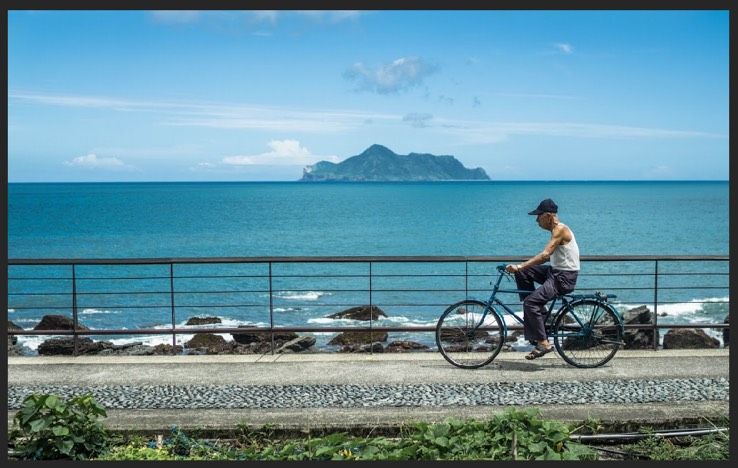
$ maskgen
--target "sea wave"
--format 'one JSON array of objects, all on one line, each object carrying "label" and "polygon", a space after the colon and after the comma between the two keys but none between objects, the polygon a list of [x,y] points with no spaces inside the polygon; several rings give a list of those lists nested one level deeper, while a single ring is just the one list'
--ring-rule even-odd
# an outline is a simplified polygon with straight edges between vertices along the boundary
[{"label": "sea wave", "polygon": [[317,291],[283,291],[275,294],[275,297],[288,300],[298,300],[315,301],[319,299],[324,296],[328,296],[333,295],[329,292]]},{"label": "sea wave", "polygon": [[[684,302],[669,304],[658,304],[657,311],[659,314],[666,313],[667,316],[678,316],[687,318],[689,320],[694,318],[687,316],[703,313],[705,305],[710,304],[718,304],[723,303],[726,307],[727,313],[727,307],[730,301],[730,297],[709,297],[707,298],[700,298],[694,299]],[[619,304],[615,303],[616,308],[622,312],[645,305],[653,312],[653,304]]]},{"label": "sea wave", "polygon": [[115,314],[120,313],[120,311],[112,310],[101,310],[92,308],[88,308],[80,311],[79,310],[79,314],[86,315],[107,314]]}]

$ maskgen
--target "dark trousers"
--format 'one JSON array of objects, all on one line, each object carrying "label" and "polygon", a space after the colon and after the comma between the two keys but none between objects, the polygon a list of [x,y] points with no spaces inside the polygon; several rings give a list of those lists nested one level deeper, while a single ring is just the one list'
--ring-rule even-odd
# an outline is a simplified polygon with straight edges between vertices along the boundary
[{"label": "dark trousers", "polygon": [[[545,326],[546,303],[558,295],[573,292],[579,272],[553,269],[550,265],[536,265],[515,273],[515,277],[518,289],[533,291],[529,294],[520,294],[520,298],[523,302],[524,320],[524,336],[526,340],[538,342],[547,338]],[[542,285],[535,290],[535,283]]]}]

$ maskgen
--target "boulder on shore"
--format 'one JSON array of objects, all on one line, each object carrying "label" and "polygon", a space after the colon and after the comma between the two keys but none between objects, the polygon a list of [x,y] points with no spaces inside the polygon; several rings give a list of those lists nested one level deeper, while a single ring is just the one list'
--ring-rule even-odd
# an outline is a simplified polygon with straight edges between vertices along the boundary
[{"label": "boulder on shore", "polygon": [[[39,323],[32,330],[73,330],[74,328],[73,319],[63,315],[44,315]],[[77,330],[89,330],[89,328],[79,323],[77,325]]]},{"label": "boulder on shore", "polygon": [[714,348],[719,348],[720,344],[719,340],[708,335],[702,329],[671,329],[664,335],[663,346],[664,349],[691,349]]},{"label": "boulder on shore", "polygon": [[327,316],[327,318],[340,319],[347,319],[367,321],[370,320],[377,320],[380,316],[387,317],[386,313],[383,310],[376,306],[363,305],[361,306],[350,308],[340,312]]},{"label": "boulder on shore", "polygon": [[[646,349],[653,348],[654,343],[654,339],[658,340],[659,336],[658,329],[654,335],[654,329],[642,328],[644,329],[626,329],[623,338],[625,344],[624,349]],[[623,315],[624,325],[638,324],[641,325],[652,325],[652,313],[647,306],[643,305],[626,311]]]},{"label": "boulder on shore", "polygon": [[[38,347],[38,355],[74,355],[74,337],[62,337],[60,338],[51,338],[41,343]],[[78,346],[77,351],[78,355],[91,354],[96,354],[103,350],[112,348],[112,343],[107,341],[102,341],[96,342],[87,337],[78,337]]]},{"label": "boulder on shore", "polygon": [[342,345],[365,344],[376,342],[386,342],[388,337],[388,332],[366,332],[344,332],[339,334],[327,343],[329,345]]},{"label": "boulder on shore", "polygon": [[339,352],[344,353],[383,353],[384,349],[381,343],[377,342],[374,342],[369,344],[350,344],[342,346]]},{"label": "boulder on shore", "polygon": [[[271,333],[268,331],[261,331],[257,332],[258,328],[247,325],[240,325],[236,328],[243,328],[245,332],[235,332],[231,334],[235,342],[239,344],[247,344],[265,342],[271,342]],[[298,337],[297,333],[291,332],[274,332],[274,338],[275,344],[281,345],[285,342],[290,341]]]},{"label": "boulder on shore", "polygon": [[292,352],[300,352],[308,349],[315,344],[316,340],[313,336],[301,336],[289,341],[285,343],[277,349],[276,349],[275,353],[279,354],[283,353]]},{"label": "boulder on shore", "polygon": [[219,317],[190,317],[185,324],[187,326],[195,326],[209,324],[216,324],[223,323]]},{"label": "boulder on shore", "polygon": [[426,350],[430,348],[425,345],[416,342],[410,341],[394,341],[387,344],[385,351],[388,352],[410,352],[420,350]]},{"label": "boulder on shore", "polygon": [[226,340],[221,336],[216,334],[204,333],[197,333],[188,341],[184,343],[184,348],[208,348],[208,349],[221,347],[226,344]]}]

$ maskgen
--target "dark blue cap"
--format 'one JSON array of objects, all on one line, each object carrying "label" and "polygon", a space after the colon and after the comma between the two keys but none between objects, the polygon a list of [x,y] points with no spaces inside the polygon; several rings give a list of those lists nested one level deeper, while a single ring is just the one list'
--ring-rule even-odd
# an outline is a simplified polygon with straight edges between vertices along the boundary
[{"label": "dark blue cap", "polygon": [[552,199],[545,199],[540,202],[537,208],[529,213],[529,215],[538,215],[547,212],[553,213],[557,213],[558,207]]}]

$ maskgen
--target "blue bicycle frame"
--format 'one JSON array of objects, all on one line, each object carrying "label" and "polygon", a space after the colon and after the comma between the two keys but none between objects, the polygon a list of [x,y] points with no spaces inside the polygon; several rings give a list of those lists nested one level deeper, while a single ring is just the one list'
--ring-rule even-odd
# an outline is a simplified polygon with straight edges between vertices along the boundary
[{"label": "blue bicycle frame", "polygon": [[[504,319],[504,314],[499,312],[493,305],[497,305],[502,308],[505,312],[511,316],[522,326],[524,321],[504,303],[495,297],[500,293],[506,293],[527,295],[534,292],[530,290],[510,289],[501,289],[500,284],[503,276],[512,276],[505,269],[505,265],[498,265],[497,268],[499,275],[496,282],[492,283],[493,287],[492,292],[488,300],[484,302],[486,306],[482,315],[481,319],[477,328],[483,324],[487,314],[491,310],[500,320],[502,324],[504,336],[507,336],[507,325]],[[555,316],[551,315],[555,307],[558,300],[562,300],[562,305],[556,313],[557,314],[576,301],[583,299],[593,299],[599,302],[605,302],[608,297],[597,293],[592,295],[583,295],[565,294],[554,297],[549,306],[545,317],[546,323],[552,323]],[[592,314],[586,325],[576,314],[571,314],[578,323],[580,330],[588,330],[600,319],[603,312]],[[619,319],[622,325],[622,317],[614,307],[609,307]],[[546,326],[547,335],[550,333],[549,326]],[[579,336],[582,332],[574,334]],[[609,295],[613,298],[617,296]]]}]

